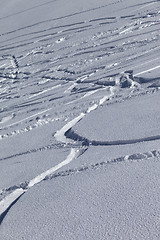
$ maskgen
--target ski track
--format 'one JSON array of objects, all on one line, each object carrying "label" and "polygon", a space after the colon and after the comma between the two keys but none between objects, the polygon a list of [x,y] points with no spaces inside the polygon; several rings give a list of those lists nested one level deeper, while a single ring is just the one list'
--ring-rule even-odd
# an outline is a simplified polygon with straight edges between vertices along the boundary
[{"label": "ski track", "polygon": [[28,99],[33,98],[36,96],[42,95],[42,94],[57,88],[61,86],[61,84],[57,85],[52,87],[53,88],[47,89],[45,90],[36,94],[33,94],[33,95],[29,97],[30,98]]},{"label": "ski track", "polygon": [[[69,122],[63,127],[59,130],[58,130],[54,136],[55,136],[56,140],[67,144],[68,142],[69,144],[70,140],[66,138],[65,133],[66,135],[66,132],[70,129],[78,122],[87,115],[85,114],[87,113],[91,113],[90,112],[97,109],[98,107],[98,106],[102,105],[105,101],[113,96],[113,87],[111,87],[111,94],[109,96],[105,96],[101,99],[99,100],[99,104],[95,104],[91,106],[87,109],[86,113],[82,113],[80,115]],[[92,94],[96,92],[94,90],[94,92]]]},{"label": "ski track", "polygon": [[[1,218],[3,218],[4,214],[11,205],[25,193],[28,189],[39,183],[47,177],[47,176],[52,174],[59,169],[68,164],[76,157],[77,157],[79,152],[80,152],[80,149],[71,148],[70,154],[68,156],[64,161],[44,172],[33,179],[31,180],[30,181],[27,186],[27,190],[25,188],[25,190],[21,188],[17,189],[10,194],[0,202],[0,223],[2,220]],[[86,115],[83,113],[80,114],[80,115],[68,123],[58,131],[57,132],[55,135],[56,140],[68,144],[66,143],[70,143],[70,139],[69,142],[65,135],[66,132],[71,128]],[[99,105],[96,104],[91,107],[90,106],[86,113],[89,113],[94,110],[100,105],[108,98],[102,98],[104,99],[100,100]]]},{"label": "ski track", "polygon": [[108,161],[98,162],[94,164],[89,165],[85,165],[77,168],[71,169],[65,171],[61,171],[47,176],[44,180],[50,180],[54,178],[61,177],[69,176],[74,174],[82,172],[88,170],[95,170],[103,166],[107,166],[109,164],[116,164],[125,162],[138,161],[142,161],[151,159],[155,157],[158,159],[160,155],[160,150],[155,150],[151,151],[143,153],[137,153],[129,155],[123,156],[114,159],[106,160]]},{"label": "ski track", "polygon": [[[141,94],[149,94],[143,91],[143,84],[154,81],[158,81],[159,77],[148,80],[137,78],[145,73],[152,72],[159,69],[160,65],[151,67],[150,63],[158,60],[159,42],[160,7],[157,1],[149,2],[128,7],[127,15],[117,15],[97,17],[91,14],[101,9],[106,9],[110,6],[119,4],[122,1],[114,1],[114,3],[106,4],[101,6],[80,11],[55,18],[52,18],[9,31],[1,32],[0,53],[0,92],[1,96],[0,109],[0,113],[3,115],[0,120],[0,130],[4,130],[4,134],[0,135],[1,142],[4,138],[31,131],[34,127],[38,127],[61,119],[68,122],[60,129],[54,135],[57,145],[70,148],[70,152],[67,158],[60,163],[37,176],[31,180],[0,191],[0,194],[5,196],[0,202],[0,225],[10,209],[18,200],[27,191],[44,180],[52,179],[56,177],[68,176],[75,173],[98,168],[106,165],[110,163],[117,163],[125,161],[142,160],[160,156],[160,151],[156,150],[145,153],[137,153],[98,163],[58,172],[57,171],[85,152],[89,146],[131,144],[144,141],[153,141],[160,138],[160,136],[150,136],[144,139],[137,139],[126,141],[100,142],[96,140],[92,141],[76,135],[71,128],[88,114],[96,109],[107,101],[116,98],[117,94],[122,94],[123,99],[121,78],[124,74],[128,81],[127,89],[129,89],[126,99],[132,97],[131,92],[137,89],[142,89]],[[31,152],[35,152],[49,149],[56,146],[48,145],[12,155],[0,160],[6,160],[13,157],[22,156]],[[131,80],[124,71],[130,69],[130,65],[132,69],[142,66],[146,66],[143,70],[133,75]],[[54,0],[13,14],[17,15],[56,1]],[[51,113],[52,117],[45,117],[40,121],[34,121],[35,117],[40,116],[47,112]],[[33,121],[31,125],[18,129],[20,124],[27,122]],[[81,17],[80,20],[71,24],[69,20],[76,16]],[[90,13],[90,17],[85,20],[82,18],[86,13]],[[33,111],[36,113],[24,118],[24,115]],[[10,18],[13,15],[5,15],[2,19]],[[7,132],[12,126],[13,130],[10,134]],[[101,92],[110,90],[109,94]],[[16,118],[22,114],[20,121]],[[141,64],[136,60],[141,58]],[[107,25],[107,30],[103,27]],[[62,106],[64,110],[59,110]],[[69,113],[72,109],[74,113]],[[15,122],[11,121],[14,117]],[[75,38],[76,34],[79,38]],[[155,58],[153,54],[157,54]],[[36,88],[36,92],[32,90]]]},{"label": "ski track", "polygon": [[153,71],[156,69],[160,68],[160,65],[157,66],[152,68],[151,68],[136,74],[133,76],[138,76],[143,74],[144,73],[148,72]]},{"label": "ski track", "polygon": [[29,182],[25,189],[19,188],[14,191],[11,193],[6,197],[2,200],[0,202],[0,225],[5,215],[5,214],[10,207],[10,206],[14,206],[13,205],[16,201],[17,200],[29,189],[35,185],[39,183],[44,180],[47,176],[52,174],[59,169],[68,164],[79,154],[79,149],[77,149],[71,148],[70,154],[68,156],[64,161],[50,169],[44,172],[33,179]]},{"label": "ski track", "polygon": [[[5,215],[4,213],[6,212],[7,214],[7,209],[9,209],[14,203],[17,200],[29,189],[35,185],[39,183],[45,179],[59,169],[68,164],[82,152],[83,154],[84,148],[82,151],[81,148],[77,149],[75,148],[71,148],[70,154],[68,156],[64,161],[35,177],[34,179],[30,180],[26,188],[24,189],[20,188],[15,190],[0,202],[0,223],[2,222]],[[69,122],[63,127],[58,131],[56,132],[55,137],[57,141],[67,144],[71,142],[71,140],[67,139],[65,135],[67,131],[71,128],[86,115],[85,113],[81,113],[80,115]],[[101,99],[100,98],[99,104],[95,104],[92,106],[88,108],[87,113],[89,113],[94,110],[98,108],[98,106],[102,105],[107,99],[113,95],[113,88],[111,88],[111,93],[109,97],[107,96],[106,96]]]},{"label": "ski track", "polygon": [[[0,224],[2,223],[3,219],[7,213],[7,209],[8,211],[12,205],[13,206],[20,197],[32,187],[42,181],[46,180],[50,180],[54,178],[60,177],[64,177],[89,170],[95,170],[101,167],[105,167],[109,164],[117,164],[123,162],[137,161],[148,160],[156,157],[158,159],[160,155],[160,150],[155,150],[143,153],[137,153],[120,157],[97,163],[89,165],[85,165],[77,168],[69,169],[64,171],[60,171],[56,173],[54,172],[66,165],[70,163],[74,158],[78,157],[81,153],[78,149],[74,149],[72,148],[69,155],[68,156],[64,161],[52,168],[34,178],[34,179],[30,180],[30,182],[22,183],[20,185],[16,185],[11,187],[10,188],[1,190],[0,193],[1,195],[11,191],[5,198],[0,201]],[[83,149],[82,154],[84,151]]]},{"label": "ski track", "polygon": [[4,128],[7,128],[15,125],[19,123],[22,123],[23,121],[27,121],[26,120],[34,117],[42,114],[51,110],[51,108],[48,109],[43,111],[30,116],[26,118],[22,119],[21,120],[11,124],[4,126]]}]

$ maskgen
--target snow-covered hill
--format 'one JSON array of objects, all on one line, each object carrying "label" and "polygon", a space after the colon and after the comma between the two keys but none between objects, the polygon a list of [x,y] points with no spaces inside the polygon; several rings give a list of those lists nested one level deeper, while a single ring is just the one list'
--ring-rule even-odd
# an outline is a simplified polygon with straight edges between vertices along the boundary
[{"label": "snow-covered hill", "polygon": [[0,17],[0,192],[0,235],[3,240],[17,239],[34,240],[69,239],[116,240],[123,239],[127,240],[160,239],[160,189],[159,185],[160,175],[160,109],[159,105],[160,97],[160,53],[160,1],[130,0],[36,0],[1,0]]}]

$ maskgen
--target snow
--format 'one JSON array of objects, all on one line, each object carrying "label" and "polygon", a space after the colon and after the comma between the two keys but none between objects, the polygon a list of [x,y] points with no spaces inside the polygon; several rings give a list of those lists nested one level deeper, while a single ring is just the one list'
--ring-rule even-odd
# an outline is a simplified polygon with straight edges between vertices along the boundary
[{"label": "snow", "polygon": [[108,239],[118,240],[119,239],[159,239],[159,204],[160,198],[158,193],[160,189],[158,184],[160,167],[159,160],[152,159],[145,161],[138,161],[101,166],[100,168],[72,173],[65,177],[57,177],[43,183],[43,187],[39,185],[24,194],[10,212],[2,224],[1,229],[1,236],[5,239],[10,239],[10,236],[27,239],[54,239]]},{"label": "snow", "polygon": [[[78,134],[93,141],[93,140],[106,142],[111,143],[117,142],[117,145],[124,141],[128,144],[134,140],[138,142],[150,140],[155,138],[160,139],[160,128],[159,124],[160,116],[159,107],[160,97],[159,93],[155,93],[147,96],[139,97],[139,102],[137,105],[137,100],[134,96],[130,100],[120,102],[112,106],[112,104],[104,106],[104,107],[97,110],[88,115],[74,127],[71,129]],[[103,128],[100,126],[106,126]],[[92,122],[92,125],[89,123]]]},{"label": "snow", "polygon": [[82,113],[80,115],[69,122],[59,130],[55,133],[55,137],[57,141],[63,142],[66,143],[71,142],[66,138],[65,134],[69,129],[73,127],[76,123],[82,119],[85,115],[86,114]]},{"label": "snow", "polygon": [[21,188],[20,188],[16,190],[12,192],[12,193],[2,200],[1,199],[0,206],[0,215],[3,215],[5,212],[11,205],[12,204],[25,192],[25,190]]},{"label": "snow", "polygon": [[159,182],[160,158],[160,129],[159,125],[160,117],[159,97],[160,83],[159,73],[160,28],[160,1],[130,0],[80,0],[30,0],[26,1],[18,0],[1,0],[0,17],[0,192],[0,235],[3,240],[40,239],[82,239],[133,240],[149,239],[160,240],[159,210],[160,206]]},{"label": "snow", "polygon": [[[160,65],[157,66],[149,69],[148,69],[139,73],[135,74],[135,76],[138,75],[138,76],[144,73],[153,71],[154,70],[160,68]],[[156,58],[156,60],[157,60],[157,59]]]},{"label": "snow", "polygon": [[52,172],[54,172],[59,169],[68,164],[76,157],[76,152],[78,152],[78,150],[76,149],[71,148],[71,152],[70,153],[66,159],[67,160],[65,160],[56,166],[37,176],[29,182],[28,186],[26,187],[30,188],[37,184],[38,183],[39,183],[47,177],[49,175],[54,173]]}]

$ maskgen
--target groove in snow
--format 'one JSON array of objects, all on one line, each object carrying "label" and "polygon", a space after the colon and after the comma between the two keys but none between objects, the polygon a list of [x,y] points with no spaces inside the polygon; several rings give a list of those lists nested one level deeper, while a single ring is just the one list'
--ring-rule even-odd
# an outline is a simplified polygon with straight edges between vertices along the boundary
[{"label": "groove in snow", "polygon": [[21,188],[17,189],[10,194],[2,200],[0,202],[0,225],[4,217],[2,216],[6,214],[5,213],[18,199],[19,198],[30,188],[44,180],[45,178],[51,174],[52,174],[57,170],[70,163],[73,159],[79,155],[80,151],[81,150],[77,149],[71,148],[70,154],[68,155],[66,159],[57,165],[44,172],[33,179],[29,182],[28,186],[24,189]]}]

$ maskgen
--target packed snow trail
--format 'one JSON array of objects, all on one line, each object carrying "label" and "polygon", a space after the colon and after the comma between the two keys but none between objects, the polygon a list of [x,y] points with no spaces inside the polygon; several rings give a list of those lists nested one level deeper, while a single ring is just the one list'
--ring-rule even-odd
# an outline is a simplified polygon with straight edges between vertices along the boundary
[{"label": "packed snow trail", "polygon": [[0,223],[2,222],[2,218],[1,220],[3,214],[16,200],[26,192],[27,191],[21,188],[20,188],[18,189],[17,189],[10,194],[0,202]]},{"label": "packed snow trail", "polygon": [[[5,211],[7,214],[7,209],[8,209],[29,189],[51,175],[56,171],[66,165],[70,163],[73,159],[77,158],[79,154],[83,153],[85,151],[80,148],[71,148],[70,154],[68,156],[64,161],[44,172],[37,176],[31,180],[29,182],[25,188],[21,188],[17,189],[10,194],[0,202],[0,217],[2,218],[1,223],[5,215]],[[72,137],[70,137],[69,130],[74,126],[89,113],[95,110],[100,106],[107,100],[111,99],[118,90],[119,87],[121,83],[117,78],[117,86],[107,88],[110,90],[110,94],[104,96],[100,99],[98,104],[94,104],[87,109],[86,112],[82,113],[81,114],[70,121],[59,130],[58,129],[56,133],[54,136],[56,140],[56,141],[61,142],[67,144],[72,143]],[[108,145],[108,143],[97,143],[97,145]],[[135,85],[133,79],[132,82],[131,87]],[[49,112],[50,109],[45,110]],[[93,141],[94,144],[97,141]],[[44,110],[42,113],[45,112]],[[96,90],[95,93],[97,92]],[[74,141],[74,136],[73,139]],[[84,148],[86,147],[85,145]]]},{"label": "packed snow trail", "polygon": [[[78,156],[81,152],[81,148],[71,148],[70,154],[68,156],[64,161],[44,172],[29,181],[28,185],[23,189],[21,188],[17,189],[10,194],[0,202],[0,222],[2,222],[4,217],[5,217],[5,211],[7,214],[7,209],[8,209],[28,190],[32,187],[44,180],[47,177],[52,174],[59,169],[68,164],[74,159],[78,157]],[[114,94],[114,88],[112,87],[111,86],[110,91],[111,92],[109,96],[105,96],[101,99],[99,100],[99,104],[94,104],[93,106],[89,107],[86,113],[81,113],[80,115],[69,122],[66,125],[56,132],[55,136],[56,140],[67,144],[71,143],[72,139],[67,139],[65,135],[67,131],[71,128],[85,116],[85,115],[98,108],[98,106],[102,105],[107,99],[111,98]],[[83,149],[82,152],[83,154]]]},{"label": "packed snow trail", "polygon": [[87,113],[88,115],[91,111],[95,110],[107,100],[111,98],[112,96],[113,98],[115,87],[110,87],[110,94],[100,99],[98,104],[94,104],[88,108],[86,112],[84,113],[82,113],[78,116],[69,122],[63,127],[59,130],[58,130],[54,136],[56,139],[56,140],[61,142],[66,143],[66,144],[71,142],[71,139],[67,139],[65,135],[66,131],[67,133],[69,129],[70,129],[78,122],[86,116]]},{"label": "packed snow trail", "polygon": [[53,172],[57,171],[59,169],[68,164],[75,158],[76,158],[77,155],[78,157],[79,150],[74,148],[71,148],[70,154],[68,156],[65,160],[52,168],[41,174],[36,177],[29,182],[28,187],[29,188],[30,188],[44,180],[48,175],[53,174]]},{"label": "packed snow trail", "polygon": [[44,180],[46,177],[52,174],[59,169],[68,164],[75,158],[77,157],[79,153],[79,149],[71,148],[70,154],[68,156],[65,160],[52,168],[46,171],[34,178],[35,179],[30,180],[29,184],[23,189],[21,188],[17,189],[10,194],[0,202],[0,225],[5,215],[5,211],[7,214],[7,211],[16,201],[17,200],[27,191],[32,187],[37,184]]},{"label": "packed snow trail", "polygon": [[[118,211],[120,206],[115,194],[126,184],[130,184],[125,199],[138,186],[132,184],[132,179],[137,177],[136,172],[132,177],[134,160],[141,162],[141,174],[144,181],[143,169],[152,158],[154,162],[159,155],[159,133],[149,134],[147,138],[141,138],[136,127],[138,136],[129,138],[134,140],[123,141],[124,133],[117,139],[123,140],[116,142],[117,133],[116,128],[123,128],[119,120],[113,128],[116,119],[122,119],[125,125],[128,118],[120,117],[117,113],[110,123],[110,129],[116,135],[112,142],[106,140],[110,135],[107,129],[105,139],[97,139],[96,130],[99,126],[102,131],[101,137],[105,132],[111,111],[104,116],[106,123],[96,119],[99,110],[104,113],[108,106],[118,108],[118,101],[128,102],[131,97],[136,96],[138,106],[142,100],[141,96],[153,94],[160,89],[159,71],[160,67],[157,62],[159,58],[160,25],[160,1],[130,0],[100,0],[80,0],[67,0],[67,7],[65,0],[52,1],[44,0],[38,5],[32,0],[25,1],[12,0],[12,5],[8,1],[2,1],[0,12],[1,16],[0,21],[1,36],[0,45],[0,148],[0,167],[1,171],[0,178],[1,187],[0,196],[0,223],[5,219],[1,227],[2,232],[1,238],[8,240],[11,236],[16,239],[39,239],[51,233],[53,238],[62,240],[64,235],[69,240],[73,235],[79,238],[102,239],[95,235],[95,224],[97,233],[103,232],[94,210],[99,198],[94,199],[94,193],[102,188],[103,183],[108,182],[110,191],[104,189],[103,196],[115,190],[114,196],[101,204],[105,216],[101,217],[102,225],[110,229],[113,221],[113,231],[119,228],[129,232],[137,232],[133,239],[144,239],[146,231],[150,232],[149,222],[153,226],[150,216],[158,217],[157,211],[143,219],[142,224],[134,219],[130,221],[133,210],[126,214],[127,222],[123,225],[124,218],[115,225],[115,220],[119,214],[115,215],[112,211],[117,203]],[[68,203],[62,198],[58,200],[62,203],[59,207],[57,199],[45,199],[43,194],[40,200],[39,193],[44,191],[46,186],[50,184],[51,188],[46,191],[50,198],[52,190],[57,191],[63,176],[68,176],[79,171],[84,185],[88,185],[90,174],[83,179],[85,170],[101,169],[107,164],[107,168],[104,180],[100,172],[98,190],[91,180],[93,198],[89,197],[88,205],[96,217],[96,221],[87,221],[89,215],[85,213],[83,218],[79,210],[75,216],[73,211],[82,204],[81,200],[70,208]],[[119,185],[125,173],[120,169],[120,179],[114,171],[111,178],[107,178],[110,169],[122,168],[120,162],[124,165],[129,165],[130,177],[123,184]],[[79,186],[77,179],[72,186],[66,177],[62,186],[65,190],[67,198],[71,189],[72,195],[81,188],[74,188],[75,183]],[[157,119],[154,114],[160,109],[155,107],[155,101],[149,103],[147,117],[153,116],[152,122]],[[103,236],[104,239],[130,239],[120,231],[117,235]],[[72,230],[72,222],[77,216],[78,226],[83,225],[79,235]],[[44,206],[43,218],[38,222],[39,213],[32,216],[34,203],[36,209],[42,210]],[[128,205],[135,204],[134,209],[138,205],[136,197],[140,198],[144,191],[139,192],[139,196],[135,190],[135,198]],[[146,196],[153,201],[153,206],[157,206],[151,191],[147,189]],[[54,216],[44,215],[55,205],[56,211]],[[104,211],[105,203],[108,207],[107,214],[111,213],[111,217],[108,222],[104,220],[107,216]],[[85,140],[82,133],[77,131],[81,123],[85,127]],[[90,127],[95,136],[91,139],[87,132]],[[139,116],[133,107],[133,122]],[[34,198],[34,194],[41,203],[40,209]],[[136,222],[137,226],[128,231],[128,227]],[[67,230],[67,223],[71,228],[68,232],[63,232],[62,227]],[[46,181],[45,185],[41,181],[55,178],[54,182]],[[93,225],[92,238],[88,234]],[[67,222],[62,216],[66,210]],[[23,215],[23,209],[29,220],[26,225],[26,215]],[[138,230],[139,226],[143,234],[140,237]],[[47,230],[49,220],[52,229]],[[155,237],[151,232],[147,239]],[[115,197],[115,206],[110,205]],[[123,131],[128,135],[129,127]],[[86,233],[86,237],[81,237],[82,232]],[[142,201],[142,209],[147,212]],[[69,217],[66,208],[72,213]],[[13,210],[6,215],[14,204]],[[127,201],[123,201],[125,206],[126,211]],[[44,219],[45,228],[41,227]],[[34,223],[35,236],[32,232]],[[35,191],[38,183],[39,191]],[[159,131],[157,125],[154,131]],[[21,237],[18,231],[23,231]],[[61,196],[65,193],[60,190]],[[87,119],[92,119],[88,124]],[[21,216],[16,219],[16,214]],[[143,226],[148,227],[143,231]],[[72,161],[78,157],[78,161]],[[119,163],[111,165],[107,163]],[[151,181],[155,179],[153,174]],[[113,187],[117,180],[117,186]],[[158,198],[158,192],[154,191]],[[52,207],[48,207],[52,201]],[[40,229],[36,228],[40,223]],[[59,177],[57,182],[55,177]],[[90,205],[94,201],[94,206]],[[127,107],[124,111],[128,111]],[[21,201],[17,202],[21,197]]]}]

